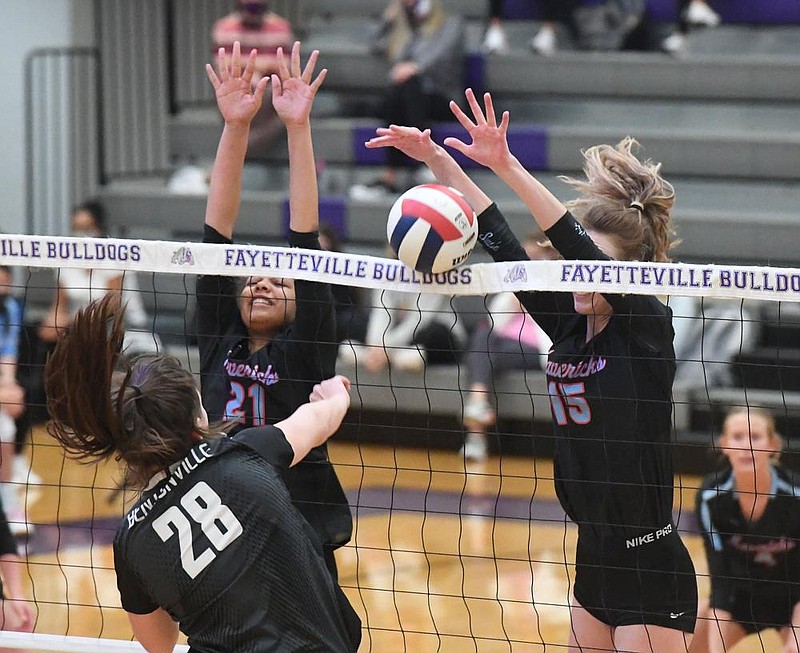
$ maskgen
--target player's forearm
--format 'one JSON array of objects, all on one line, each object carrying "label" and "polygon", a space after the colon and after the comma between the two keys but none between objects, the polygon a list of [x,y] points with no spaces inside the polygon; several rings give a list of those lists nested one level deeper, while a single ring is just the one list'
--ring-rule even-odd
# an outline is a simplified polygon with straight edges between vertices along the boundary
[{"label": "player's forearm", "polygon": [[463,194],[476,213],[480,213],[491,205],[492,201],[472,180],[461,167],[444,148],[437,146],[434,154],[426,163],[440,183],[454,188]]},{"label": "player's forearm", "polygon": [[545,231],[554,225],[566,212],[565,206],[542,184],[525,169],[516,157],[510,156],[503,164],[493,168],[493,172],[513,190],[524,203],[542,231]]},{"label": "player's forearm", "polygon": [[0,575],[2,575],[3,585],[6,598],[15,599],[25,599],[22,584],[22,575],[21,571],[23,566],[22,560],[16,554],[6,554],[0,557]]},{"label": "player's forearm", "polygon": [[177,643],[179,632],[178,624],[174,622],[167,612],[160,608],[151,613],[143,615],[128,613],[129,618],[135,638],[150,653],[171,653]]},{"label": "player's forearm", "polygon": [[319,225],[318,212],[318,191],[313,147],[310,124],[305,123],[293,125],[287,125],[287,136],[289,156],[289,193],[290,227],[293,231],[306,233],[318,230]]},{"label": "player's forearm", "polygon": [[232,237],[239,210],[241,194],[242,172],[247,148],[249,125],[226,124],[219,142],[210,182],[205,218],[205,222],[226,238]]}]

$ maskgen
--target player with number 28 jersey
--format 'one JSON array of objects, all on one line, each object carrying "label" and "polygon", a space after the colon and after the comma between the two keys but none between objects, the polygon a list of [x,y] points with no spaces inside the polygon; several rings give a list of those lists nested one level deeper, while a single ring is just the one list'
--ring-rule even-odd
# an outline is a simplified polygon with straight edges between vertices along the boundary
[{"label": "player with number 28 jersey", "polygon": [[[196,650],[258,650],[351,651],[358,638],[359,622],[348,601],[326,571],[321,548],[309,525],[294,508],[281,477],[289,468],[294,453],[278,427],[241,430],[235,437],[201,441],[181,460],[151,480],[150,486],[127,514],[114,542],[115,564],[123,608],[133,614],[148,614],[161,606],[173,617]],[[315,609],[313,621],[297,605]],[[253,501],[258,495],[270,500]]]}]

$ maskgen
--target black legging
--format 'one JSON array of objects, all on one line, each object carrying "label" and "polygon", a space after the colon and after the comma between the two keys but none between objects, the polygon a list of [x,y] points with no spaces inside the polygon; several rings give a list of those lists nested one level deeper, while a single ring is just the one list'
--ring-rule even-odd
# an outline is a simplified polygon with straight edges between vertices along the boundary
[{"label": "black legging", "polygon": [[[541,20],[549,22],[563,22],[569,24],[572,19],[571,15],[573,10],[579,5],[581,0],[539,0],[538,4],[541,10]],[[489,19],[498,19],[502,17],[503,0],[489,0]]]},{"label": "black legging", "polygon": [[[417,76],[413,76],[403,83],[391,85],[386,92],[382,114],[386,124],[413,125],[423,130],[431,126],[432,122],[452,120],[452,114],[449,108],[449,98],[423,90],[421,79]],[[389,166],[394,167],[408,166],[413,164],[400,150],[394,148],[387,148],[387,161]]]},{"label": "black legging", "polygon": [[691,0],[676,0],[677,6],[677,16],[678,32],[684,35],[688,34],[690,26],[685,17],[687,9],[691,2]]}]

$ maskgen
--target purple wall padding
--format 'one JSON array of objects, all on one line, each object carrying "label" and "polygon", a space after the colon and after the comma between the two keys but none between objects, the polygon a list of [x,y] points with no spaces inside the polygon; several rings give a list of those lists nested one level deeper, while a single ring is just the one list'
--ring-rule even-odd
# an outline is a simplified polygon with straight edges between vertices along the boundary
[{"label": "purple wall padding", "polygon": [[[326,224],[338,232],[342,239],[347,240],[349,236],[347,219],[346,200],[344,196],[325,196],[321,195],[319,198],[319,220],[321,224]],[[283,226],[284,236],[288,238],[289,228],[289,220],[290,214],[288,197],[284,202],[283,207]]]},{"label": "purple wall padding", "polygon": [[[800,23],[800,0],[710,0],[711,6],[721,15],[723,23],[734,24],[740,23],[749,24],[785,24]],[[505,0],[502,13],[505,18],[535,20],[540,19],[540,12],[536,0]],[[647,0],[648,14],[652,20],[659,22],[675,22],[677,18],[677,0]],[[603,0],[584,0],[584,4],[595,4]]]},{"label": "purple wall padding", "polygon": [[384,148],[369,149],[363,144],[374,137],[376,125],[371,127],[355,127],[353,133],[353,162],[360,165],[381,165],[386,163],[386,153]]},{"label": "purple wall padding", "polygon": [[482,93],[485,87],[485,59],[483,54],[479,52],[470,52],[467,56],[465,78],[465,88],[471,88],[477,92]]},{"label": "purple wall padding", "polygon": [[[508,140],[511,151],[526,168],[533,170],[549,170],[548,141],[546,130],[542,127],[534,125],[518,125],[510,130],[508,134]],[[446,137],[455,137],[468,143],[468,137],[465,130],[458,124],[440,124],[432,130],[432,137],[436,142],[441,144]],[[463,168],[479,168],[478,164],[454,150],[448,150]]]},{"label": "purple wall padding", "polygon": [[540,17],[539,11],[536,0],[504,0],[502,14],[507,19],[524,19],[535,20]]}]

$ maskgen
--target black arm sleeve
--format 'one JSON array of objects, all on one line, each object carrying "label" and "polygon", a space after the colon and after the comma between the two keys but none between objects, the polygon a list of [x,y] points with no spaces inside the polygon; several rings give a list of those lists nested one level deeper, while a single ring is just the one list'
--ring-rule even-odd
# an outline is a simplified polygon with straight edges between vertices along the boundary
[{"label": "black arm sleeve", "polygon": [[[330,284],[312,281],[297,280],[295,284],[296,302],[296,315],[288,336],[302,351],[304,360],[313,374],[312,378],[329,378],[335,374],[335,364],[338,348],[336,341],[336,330],[334,302]],[[289,247],[321,250],[317,232],[306,233],[290,231],[289,238]]]},{"label": "black arm sleeve", "polygon": [[[484,248],[496,262],[531,260],[523,246],[513,233],[497,205],[493,203],[478,216],[479,240]],[[553,341],[557,340],[555,334],[560,320],[564,314],[575,314],[571,295],[563,293],[525,291],[515,293],[521,304]]]},{"label": "black arm sleeve", "polygon": [[[208,275],[200,275],[197,279],[196,286],[197,308],[197,321],[198,337],[203,338],[217,338],[223,334],[234,320],[240,319],[237,297],[237,286],[236,279],[232,277]],[[209,225],[204,225],[203,243],[228,244],[233,244],[232,240],[222,235]]]}]

